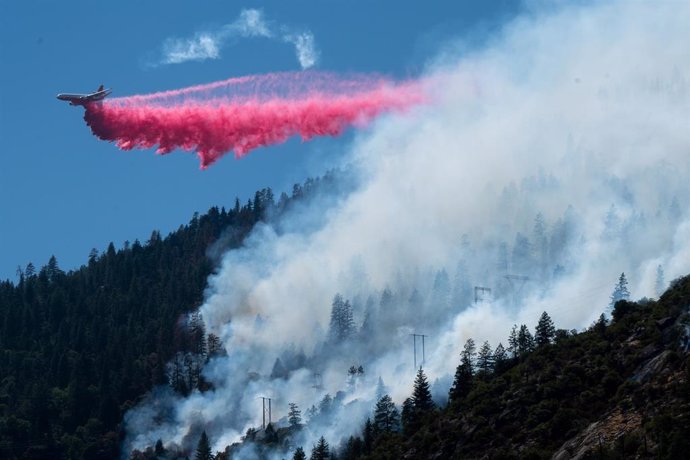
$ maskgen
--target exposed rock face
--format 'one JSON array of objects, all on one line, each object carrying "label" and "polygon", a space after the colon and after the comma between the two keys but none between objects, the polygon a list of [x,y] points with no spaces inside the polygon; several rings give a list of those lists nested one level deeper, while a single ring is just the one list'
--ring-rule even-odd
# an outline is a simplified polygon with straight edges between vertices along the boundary
[{"label": "exposed rock face", "polygon": [[641,426],[642,418],[639,414],[629,412],[625,414],[618,410],[608,415],[602,420],[591,424],[584,430],[575,437],[565,443],[552,457],[553,460],[570,460],[588,458],[594,455],[604,447],[614,443],[622,436],[633,431],[638,430]]},{"label": "exposed rock face", "polygon": [[639,367],[634,373],[631,380],[638,383],[644,383],[650,380],[651,377],[658,375],[665,366],[671,354],[671,351],[667,350],[657,356],[649,360]]}]

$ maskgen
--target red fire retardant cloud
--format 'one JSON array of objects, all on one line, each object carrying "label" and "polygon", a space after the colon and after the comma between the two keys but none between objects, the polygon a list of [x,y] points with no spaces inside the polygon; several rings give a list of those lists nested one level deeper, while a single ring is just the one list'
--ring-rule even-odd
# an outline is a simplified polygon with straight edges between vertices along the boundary
[{"label": "red fire retardant cloud", "polygon": [[114,142],[123,150],[157,147],[156,153],[166,154],[178,149],[197,152],[203,170],[231,150],[238,159],[256,148],[284,142],[292,136],[299,135],[304,141],[323,135],[338,136],[349,126],[363,126],[385,111],[401,111],[425,100],[420,85],[414,82],[399,83],[363,76],[340,78],[331,73],[279,73],[253,77],[245,77],[162,93],[113,99],[87,105],[84,118],[95,135],[101,139]]}]

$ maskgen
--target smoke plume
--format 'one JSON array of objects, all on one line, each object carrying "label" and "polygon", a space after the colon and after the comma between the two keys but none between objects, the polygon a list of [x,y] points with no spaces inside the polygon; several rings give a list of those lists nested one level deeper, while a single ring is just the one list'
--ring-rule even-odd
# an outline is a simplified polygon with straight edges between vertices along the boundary
[{"label": "smoke plume", "polygon": [[[633,297],[655,296],[655,272],[662,265],[667,281],[690,272],[690,59],[690,7],[685,3],[647,3],[622,1],[539,12],[515,19],[489,44],[468,54],[462,43],[441,51],[422,81],[431,102],[378,120],[352,144],[348,167],[359,179],[356,189],[324,205],[306,203],[277,221],[257,226],[242,248],[226,253],[217,272],[209,279],[205,302],[199,310],[207,331],[219,336],[224,353],[210,358],[202,373],[214,389],[184,397],[162,388],[126,415],[125,451],[153,445],[158,439],[189,452],[204,428],[219,451],[261,423],[261,396],[273,398],[274,421],[285,417],[290,401],[299,405],[304,415],[313,404],[308,425],[292,443],[309,448],[323,434],[332,446],[358,431],[372,411],[377,394],[386,391],[398,405],[411,394],[414,375],[412,333],[426,334],[424,367],[439,402],[447,392],[464,340],[504,342],[513,323],[534,326],[545,309],[560,329],[584,329],[609,308],[610,294],[622,271],[626,273]],[[344,310],[347,299],[353,322],[338,326],[330,317],[334,305]],[[492,289],[484,299],[474,299],[474,286]],[[364,373],[347,371],[361,365]]]},{"label": "smoke plume", "polygon": [[397,84],[386,79],[363,76],[340,77],[327,73],[308,72],[276,74],[233,79],[155,95],[113,99],[86,105],[85,119],[95,135],[101,139],[114,142],[123,150],[157,147],[157,153],[166,154],[176,149],[198,152],[202,168],[206,168],[227,152],[233,151],[238,158],[259,147],[285,142],[291,136],[298,135],[305,141],[317,136],[338,136],[349,126],[363,126],[384,111],[401,111],[424,100],[420,85],[413,82]]},{"label": "smoke plume", "polygon": [[193,61],[201,61],[220,58],[222,49],[227,43],[239,38],[258,38],[275,39],[294,46],[296,55],[302,69],[307,69],[316,65],[319,54],[316,48],[313,32],[306,30],[297,30],[285,25],[276,25],[266,20],[262,10],[254,9],[246,9],[241,11],[236,20],[219,28],[201,31],[188,38],[167,38],[162,47],[162,56],[155,61],[147,65],[154,67],[159,65],[178,64]]}]

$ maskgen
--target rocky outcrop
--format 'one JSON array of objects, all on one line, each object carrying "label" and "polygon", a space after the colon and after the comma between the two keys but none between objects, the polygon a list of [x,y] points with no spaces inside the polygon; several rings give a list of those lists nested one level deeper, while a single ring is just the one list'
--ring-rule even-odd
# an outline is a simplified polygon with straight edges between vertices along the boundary
[{"label": "rocky outcrop", "polygon": [[623,436],[628,433],[632,432],[641,428],[641,424],[642,418],[639,414],[630,412],[626,413],[616,410],[601,420],[593,423],[573,438],[564,443],[562,447],[556,451],[552,457],[552,460],[572,460],[589,458],[606,447],[617,442]]}]

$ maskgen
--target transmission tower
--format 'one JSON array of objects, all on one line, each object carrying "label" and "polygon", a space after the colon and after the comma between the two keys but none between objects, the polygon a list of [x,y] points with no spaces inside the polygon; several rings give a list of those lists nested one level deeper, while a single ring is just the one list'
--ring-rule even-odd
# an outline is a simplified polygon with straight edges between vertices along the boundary
[{"label": "transmission tower", "polygon": [[260,396],[259,398],[262,399],[262,426],[265,431],[266,427],[266,401],[268,401],[268,416],[269,424],[271,424],[271,403],[272,399],[267,397]]},{"label": "transmission tower", "polygon": [[486,300],[485,294],[488,294],[487,298],[490,298],[492,292],[491,288],[478,286],[474,286],[474,302],[475,304],[480,302]]},{"label": "transmission tower", "polygon": [[425,339],[429,335],[419,334],[412,333],[414,334],[409,334],[414,337],[413,338],[414,360],[414,365],[415,373],[417,370],[417,363],[416,354],[417,348],[416,343],[417,337],[421,337],[422,349],[422,367],[424,366],[425,362]]}]

